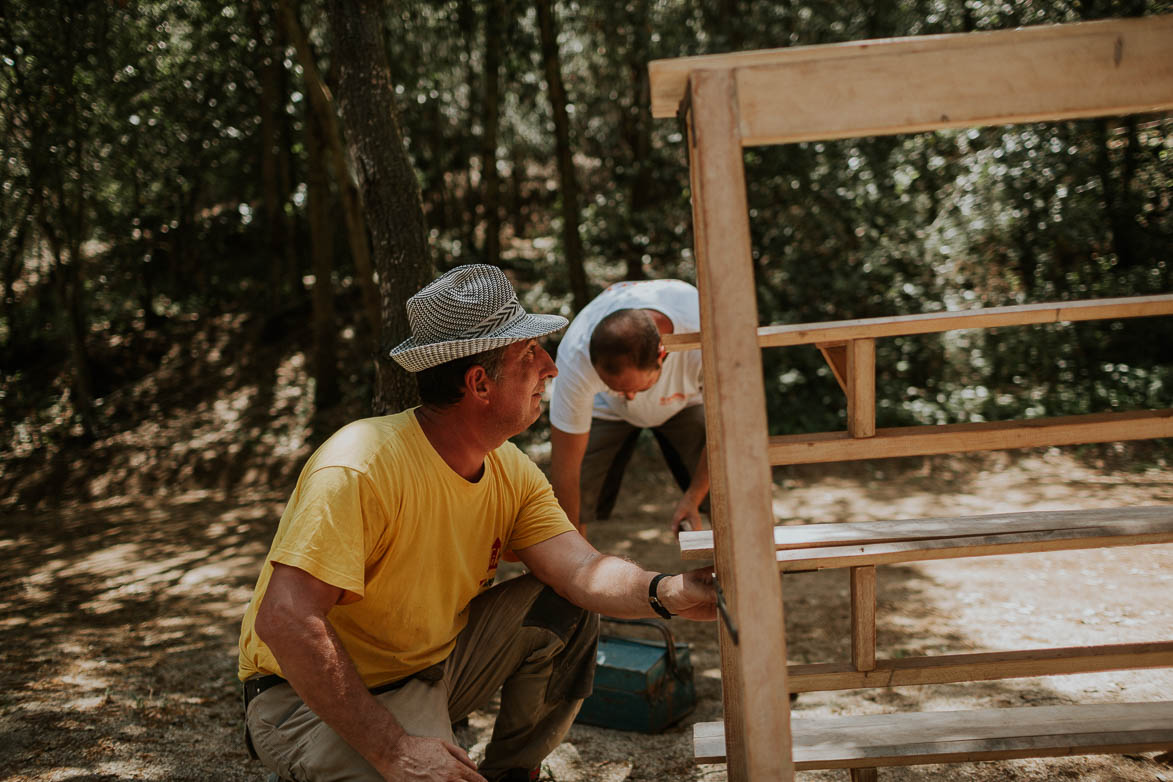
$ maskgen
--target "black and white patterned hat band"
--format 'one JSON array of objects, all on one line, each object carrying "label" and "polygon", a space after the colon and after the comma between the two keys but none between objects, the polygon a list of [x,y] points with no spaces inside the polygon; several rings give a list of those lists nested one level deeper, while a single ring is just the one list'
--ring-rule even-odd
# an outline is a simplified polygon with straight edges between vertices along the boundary
[{"label": "black and white patterned hat band", "polygon": [[564,328],[568,321],[560,316],[527,314],[518,301],[509,280],[499,268],[491,265],[468,265],[455,268],[430,283],[409,299],[406,306],[412,336],[391,351],[390,356],[408,371],[416,372],[453,360],[527,339],[539,337]]}]

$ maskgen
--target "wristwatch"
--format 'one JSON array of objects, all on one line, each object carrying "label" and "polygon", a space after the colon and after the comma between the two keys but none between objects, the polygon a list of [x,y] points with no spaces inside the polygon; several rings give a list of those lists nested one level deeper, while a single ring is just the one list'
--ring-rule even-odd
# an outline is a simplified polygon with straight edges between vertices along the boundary
[{"label": "wristwatch", "polygon": [[660,573],[651,580],[649,587],[649,603],[653,610],[661,617],[668,620],[674,616],[660,601],[657,594],[658,586],[661,580],[670,577],[670,574]]}]

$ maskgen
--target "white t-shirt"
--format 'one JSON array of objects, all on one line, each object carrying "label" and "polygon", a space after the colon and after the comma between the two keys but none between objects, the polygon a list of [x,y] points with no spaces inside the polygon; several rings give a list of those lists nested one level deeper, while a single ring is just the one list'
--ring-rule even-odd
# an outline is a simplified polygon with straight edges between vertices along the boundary
[{"label": "white t-shirt", "polygon": [[588,304],[572,321],[558,347],[556,361],[559,375],[553,380],[550,419],[553,426],[566,433],[581,434],[590,431],[591,418],[626,421],[640,428],[659,426],[685,407],[702,403],[702,367],[700,349],[669,353],[664,360],[660,377],[650,389],[639,393],[630,401],[607,387],[590,362],[589,345],[594,329],[603,318],[619,309],[653,309],[663,314],[672,322],[674,334],[700,331],[699,296],[695,287],[678,279],[614,283]]}]

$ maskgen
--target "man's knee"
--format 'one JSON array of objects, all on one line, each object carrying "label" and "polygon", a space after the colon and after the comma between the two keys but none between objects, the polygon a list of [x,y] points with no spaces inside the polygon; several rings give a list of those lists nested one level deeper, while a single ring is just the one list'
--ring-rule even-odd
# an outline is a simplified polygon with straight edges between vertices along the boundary
[{"label": "man's knee", "polygon": [[534,601],[523,623],[523,627],[537,627],[548,631],[558,638],[562,647],[556,656],[546,695],[548,701],[586,698],[592,690],[599,629],[599,619],[597,614],[570,603],[549,587],[544,587]]}]

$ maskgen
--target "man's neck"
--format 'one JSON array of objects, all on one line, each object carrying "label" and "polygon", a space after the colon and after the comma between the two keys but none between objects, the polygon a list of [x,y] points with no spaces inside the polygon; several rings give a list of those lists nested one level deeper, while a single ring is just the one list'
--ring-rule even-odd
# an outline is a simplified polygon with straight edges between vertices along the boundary
[{"label": "man's neck", "polygon": [[656,326],[660,334],[671,334],[674,330],[674,325],[667,315],[657,310],[646,308],[644,309],[649,314]]},{"label": "man's neck", "polygon": [[463,415],[460,404],[442,409],[422,404],[415,412],[416,419],[429,442],[440,457],[459,475],[469,482],[476,482],[483,476],[485,455],[493,448],[483,443],[480,437],[480,427]]}]

